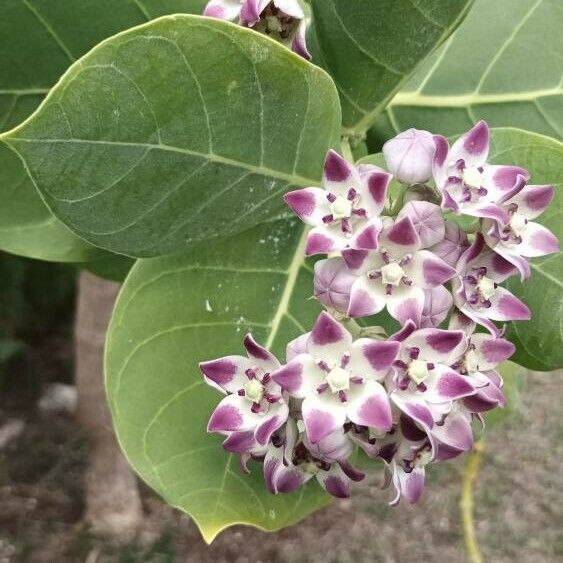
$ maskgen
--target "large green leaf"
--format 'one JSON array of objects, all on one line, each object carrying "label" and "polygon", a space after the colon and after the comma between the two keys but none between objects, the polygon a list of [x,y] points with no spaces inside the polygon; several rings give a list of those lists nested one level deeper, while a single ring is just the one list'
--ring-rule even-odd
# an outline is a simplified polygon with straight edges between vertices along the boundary
[{"label": "large green leaf", "polygon": [[563,19],[563,3],[559,0],[477,0],[467,18],[446,44],[425,63],[394,99],[371,133],[371,146],[375,149],[383,141],[399,131],[412,127],[430,130],[447,136],[462,133],[479,119],[485,119],[494,127],[516,127],[559,138],[563,137],[563,87],[561,54],[563,50],[563,35],[560,30]]},{"label": "large green leaf", "polygon": [[272,216],[284,206],[280,195],[292,185],[315,184],[319,179],[326,150],[339,134],[340,110],[335,86],[325,73],[265,36],[224,21],[181,15],[162,18],[120,34],[104,42],[71,67],[30,120],[2,137],[21,156],[34,182],[54,214],[80,236],[102,248],[134,256],[152,256],[183,249],[200,240],[213,236],[239,232]]},{"label": "large green leaf", "polygon": [[[518,278],[512,278],[505,283],[510,290],[527,303],[532,311],[532,320],[528,322],[523,321],[510,323],[508,337],[517,345],[517,351],[512,360],[530,369],[546,371],[563,367],[563,348],[561,344],[563,337],[563,255],[559,253],[531,259],[532,275],[527,282],[521,283]],[[536,220],[552,231],[562,242],[563,238],[563,143],[543,136],[515,129],[498,129],[493,132],[490,161],[496,163],[517,164],[531,171],[531,184],[553,184],[556,188],[556,196],[549,208]]]},{"label": "large green leaf", "polygon": [[[74,0],[3,0],[0,4],[0,52],[5,53],[0,59],[0,130],[8,130],[25,120],[39,104],[43,98],[72,62],[105,38],[127,28],[164,14],[178,12],[201,13],[206,0]],[[9,252],[35,258],[54,261],[80,261],[98,258],[104,254],[75,235],[51,214],[39,197],[18,156],[0,141],[0,248]]]},{"label": "large green leaf", "polygon": [[353,134],[363,134],[372,124],[394,94],[422,60],[455,29],[462,20],[473,0],[364,0],[360,1],[340,0],[312,1],[313,25],[309,37],[313,60],[327,69],[337,84],[343,109],[343,123],[345,130]]},{"label": "large green leaf", "polygon": [[221,530],[236,523],[244,523],[268,530],[275,530],[294,523],[326,503],[328,499],[315,480],[299,493],[274,496],[264,486],[260,464],[252,462],[250,476],[240,474],[236,457],[222,450],[220,437],[206,434],[206,424],[213,409],[221,398],[220,393],[204,384],[198,365],[199,361],[242,352],[242,337],[250,329],[257,340],[271,348],[283,361],[287,342],[310,328],[319,312],[316,302],[308,299],[312,290],[312,274],[310,266],[303,265],[304,228],[297,220],[293,219],[266,223],[228,240],[202,247],[192,253],[138,261],[126,281],[115,308],[106,346],[106,385],[117,436],[130,462],[143,479],[164,497],[167,502],[189,513],[195,520],[207,541],[211,541]]}]

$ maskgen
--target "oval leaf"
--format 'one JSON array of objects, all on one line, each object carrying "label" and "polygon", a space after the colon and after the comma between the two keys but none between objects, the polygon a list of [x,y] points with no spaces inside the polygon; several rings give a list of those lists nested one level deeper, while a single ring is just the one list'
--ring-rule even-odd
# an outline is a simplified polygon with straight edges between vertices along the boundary
[{"label": "oval leaf", "polygon": [[[507,288],[524,301],[532,310],[532,321],[509,322],[508,338],[512,340],[517,347],[517,353],[510,359],[530,369],[545,371],[557,369],[563,367],[563,348],[561,344],[563,337],[563,255],[559,253],[531,259],[532,275],[527,282],[521,283],[518,277],[510,278],[506,283]],[[552,184],[556,187],[555,198],[549,207],[537,220],[563,241],[563,143],[543,136],[515,129],[498,129],[493,131],[490,158],[491,163],[516,164],[529,170],[531,174],[530,184]]]},{"label": "oval leaf", "polygon": [[[186,12],[201,13],[206,0],[139,0],[135,3],[128,0],[60,0],[53,2],[42,0],[4,0],[0,6],[0,52],[10,54],[0,58],[0,130],[9,130],[23,121],[35,110],[49,90],[72,63],[99,42],[113,34],[166,13]],[[0,244],[1,249],[15,254],[49,261],[78,262],[105,256],[103,252],[78,237],[53,216],[42,201],[18,156],[0,141]]]},{"label": "oval leaf", "polygon": [[347,0],[324,0],[311,2],[314,26],[309,33],[313,60],[328,70],[336,83],[341,97],[344,128],[352,133],[363,134],[373,123],[379,113],[383,111],[387,103],[420,62],[459,25],[471,4],[472,0],[375,0],[365,0],[354,2]]},{"label": "oval leaf", "polygon": [[373,148],[392,135],[410,127],[429,130],[445,135],[460,134],[480,119],[486,119],[492,127],[516,127],[558,138],[563,137],[563,86],[560,55],[563,50],[563,34],[559,31],[563,20],[563,2],[550,0],[477,0],[466,19],[446,44],[422,66],[394,99],[371,133]]},{"label": "oval leaf", "polygon": [[294,219],[265,224],[225,241],[204,247],[189,254],[138,261],[126,281],[115,308],[106,345],[106,385],[116,432],[127,457],[141,477],[171,504],[187,512],[193,517],[206,540],[211,541],[223,528],[240,523],[273,531],[292,524],[327,503],[327,496],[315,481],[296,493],[285,495],[271,495],[263,484],[262,465],[251,461],[251,476],[240,473],[237,459],[223,450],[219,436],[206,434],[206,424],[222,394],[204,384],[197,362],[242,351],[242,339],[247,330],[284,360],[286,343],[310,328],[319,312],[317,303],[307,299],[311,294],[312,270],[302,262],[305,239],[303,226]]},{"label": "oval leaf", "polygon": [[21,155],[35,183],[53,213],[80,236],[102,248],[133,256],[152,256],[184,249],[200,239],[239,232],[272,216],[284,207],[280,195],[292,185],[315,184],[319,179],[325,152],[338,135],[340,120],[338,98],[331,79],[325,73],[265,36],[225,22],[197,16],[169,16],[119,34],[101,44],[70,68],[31,119],[4,136],[4,140]]}]

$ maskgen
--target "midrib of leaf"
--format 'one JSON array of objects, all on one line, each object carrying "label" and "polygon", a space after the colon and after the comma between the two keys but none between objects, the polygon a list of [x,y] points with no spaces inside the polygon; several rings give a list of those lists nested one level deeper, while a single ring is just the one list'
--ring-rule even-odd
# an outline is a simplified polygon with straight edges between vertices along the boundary
[{"label": "midrib of leaf", "polygon": [[289,304],[296,282],[300,270],[304,260],[308,229],[304,229],[299,241],[297,245],[288,270],[288,278],[277,309],[271,324],[271,330],[266,343],[265,347],[269,349],[273,344],[279,330],[280,325],[284,315],[287,314]]},{"label": "midrib of leaf", "polygon": [[[247,163],[219,155],[215,153],[204,153],[184,148],[164,144],[144,143],[98,140],[76,139],[32,139],[17,137],[12,134],[13,130],[8,132],[0,134],[0,141],[3,141],[20,154],[11,142],[11,141],[41,144],[61,143],[68,144],[95,144],[111,146],[121,146],[131,148],[145,148],[149,150],[159,150],[183,154],[200,158],[217,163],[240,168],[256,174],[283,180],[291,184],[304,186],[318,183],[318,179],[307,178],[303,176],[276,170],[265,166],[258,166]],[[81,201],[89,199],[89,197],[84,197],[79,199]],[[64,200],[72,202],[75,200]]]},{"label": "midrib of leaf", "polygon": [[459,95],[425,95],[418,92],[402,92],[397,94],[388,107],[403,106],[438,107],[468,107],[473,105],[488,104],[497,104],[524,101],[534,102],[538,98],[543,97],[554,96],[563,94],[563,80],[557,87],[544,89],[520,92],[508,92],[500,94],[482,94],[477,91]]}]

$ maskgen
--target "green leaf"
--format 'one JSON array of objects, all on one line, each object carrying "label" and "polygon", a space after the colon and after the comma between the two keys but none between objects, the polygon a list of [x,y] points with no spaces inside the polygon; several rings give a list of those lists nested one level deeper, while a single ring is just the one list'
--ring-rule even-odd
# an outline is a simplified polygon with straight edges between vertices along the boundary
[{"label": "green leaf", "polygon": [[340,109],[333,83],[325,73],[265,36],[223,21],[181,15],[166,17],[127,31],[104,42],[71,67],[30,120],[5,135],[4,139],[23,159],[34,182],[54,214],[80,236],[99,247],[133,256],[153,256],[188,248],[191,244],[210,237],[240,232],[278,213],[283,207],[281,194],[291,186],[318,183],[326,150],[339,137]]},{"label": "green leaf", "polygon": [[[560,253],[531,259],[532,275],[527,282],[521,283],[517,277],[510,278],[506,283],[506,287],[524,301],[532,310],[532,320],[509,323],[508,337],[517,347],[517,351],[512,360],[530,369],[545,371],[557,369],[563,367],[563,348],[561,344],[563,337],[563,255]],[[556,195],[550,206],[536,221],[550,229],[559,239],[563,241],[563,143],[543,136],[515,129],[497,129],[493,130],[490,163],[516,164],[531,171],[531,184],[553,184],[556,188]]]},{"label": "green leaf", "polygon": [[504,361],[498,368],[504,382],[502,390],[507,400],[507,405],[503,408],[497,408],[484,414],[487,427],[508,421],[511,417],[519,412],[521,407],[521,395],[526,379],[526,370],[519,365],[511,361]]},{"label": "green leaf", "polygon": [[486,119],[492,127],[516,127],[558,138],[563,137],[563,84],[561,70],[563,3],[558,0],[477,0],[467,18],[446,44],[426,62],[393,100],[370,134],[370,146],[376,151],[383,141],[400,131],[412,127],[430,130],[447,136],[462,133],[480,119]]},{"label": "green leaf", "polygon": [[[166,13],[184,12],[201,13],[206,0],[67,0],[3,0],[0,6],[0,52],[10,55],[0,57],[0,130],[8,130],[25,120],[37,107],[43,98],[72,62],[108,36]],[[18,156],[0,141],[0,248],[11,253],[51,261],[80,262],[106,255],[75,235],[51,214],[38,195]]]},{"label": "green leaf", "polygon": [[80,268],[88,271],[102,278],[119,282],[123,282],[129,272],[134,264],[135,260],[120,255],[109,253],[104,253],[101,257],[88,262],[75,264]]},{"label": "green leaf", "polygon": [[220,531],[240,522],[267,530],[276,530],[295,523],[327,502],[326,495],[314,480],[301,491],[288,495],[273,495],[265,489],[260,464],[251,461],[251,476],[240,474],[237,459],[223,451],[220,436],[206,434],[206,425],[212,411],[221,398],[220,393],[204,384],[197,362],[229,354],[243,353],[242,338],[249,329],[258,341],[268,346],[284,361],[286,342],[310,329],[320,310],[316,302],[308,299],[312,290],[312,269],[303,263],[304,228],[296,219],[267,223],[230,239],[201,247],[192,253],[138,261],[126,281],[115,308],[106,344],[106,385],[116,432],[129,461],[143,479],[169,502],[192,516],[207,541],[212,541]]},{"label": "green leaf", "polygon": [[369,128],[394,94],[422,60],[453,31],[462,20],[473,0],[365,0],[354,2],[347,0],[325,0],[312,2],[313,27],[308,35],[314,62],[326,68],[335,81],[340,94],[343,111],[343,126],[348,132],[361,135]]}]

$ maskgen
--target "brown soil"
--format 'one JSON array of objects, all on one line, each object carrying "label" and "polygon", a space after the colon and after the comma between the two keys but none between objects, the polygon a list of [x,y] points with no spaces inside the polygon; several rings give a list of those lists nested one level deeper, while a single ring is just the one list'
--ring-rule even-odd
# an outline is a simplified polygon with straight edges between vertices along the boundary
[{"label": "brown soil", "polygon": [[[65,563],[148,562],[226,562],[230,563],[285,562],[297,563],[320,562],[462,562],[465,558],[458,506],[463,461],[432,467],[430,481],[421,503],[414,507],[403,505],[393,509],[386,505],[387,493],[379,490],[376,479],[359,486],[351,500],[337,502],[297,525],[278,534],[266,534],[256,530],[240,527],[226,531],[209,547],[205,545],[189,518],[165,506],[147,490],[143,490],[145,518],[143,529],[134,542],[121,545],[90,533],[83,525],[83,481],[87,445],[73,419],[65,416],[42,418],[37,412],[6,396],[0,403],[0,424],[10,416],[23,418],[26,423],[24,432],[0,453],[0,563],[25,562]],[[563,396],[563,373],[553,374],[530,374],[518,413],[488,430],[482,468],[475,488],[476,530],[486,562],[563,562],[563,419],[559,411]]]}]

